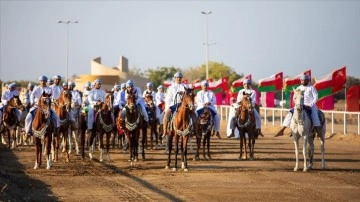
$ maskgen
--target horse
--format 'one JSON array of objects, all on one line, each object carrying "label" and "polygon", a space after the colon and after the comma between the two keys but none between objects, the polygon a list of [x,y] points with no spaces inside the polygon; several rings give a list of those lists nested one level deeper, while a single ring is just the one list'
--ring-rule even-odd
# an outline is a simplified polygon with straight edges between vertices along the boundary
[{"label": "horse", "polygon": [[203,145],[202,143],[203,149],[203,158],[206,159],[207,159],[205,153],[205,146],[206,144],[207,154],[208,158],[211,159],[210,150],[210,139],[212,131],[213,131],[214,125],[213,117],[208,107],[206,106],[205,106],[203,112],[200,114],[199,118],[198,137],[196,138],[197,142],[197,149],[195,157],[194,161],[195,160],[199,160],[199,153],[201,144],[201,140],[203,141]]},{"label": "horse", "polygon": [[71,124],[70,118],[71,102],[72,96],[71,91],[67,90],[63,90],[65,91],[62,91],[59,98],[55,104],[54,107],[55,107],[55,111],[58,116],[60,120],[60,125],[58,133],[54,135],[54,139],[53,148],[54,149],[53,156],[53,160],[54,162],[58,161],[58,152],[60,140],[60,135],[61,133],[63,138],[62,140],[63,152],[65,152],[65,156],[66,162],[69,162],[70,158],[69,151],[70,151],[70,147],[68,146],[69,142],[69,137],[68,139],[69,132],[69,128]]},{"label": "horse", "polygon": [[191,111],[195,110],[194,99],[194,94],[192,90],[185,88],[185,92],[178,93],[176,96],[181,96],[181,103],[173,116],[171,125],[170,130],[171,130],[168,139],[168,150],[169,148],[167,164],[165,169],[170,169],[171,157],[172,144],[172,140],[174,139],[175,149],[175,155],[174,162],[175,160],[173,171],[177,171],[177,157],[179,149],[178,144],[181,136],[181,164],[182,164],[181,168],[186,172],[188,171],[187,156],[187,145],[190,135],[193,131],[193,124],[191,120]]},{"label": "horse", "polygon": [[[99,141],[100,152],[100,156],[99,161],[102,162],[103,160],[103,150],[104,148],[103,139],[104,133],[106,136],[106,157],[109,162],[111,162],[111,160],[109,156],[110,142],[110,137],[112,132],[114,128],[113,105],[113,93],[111,92],[106,92],[104,103],[101,104],[99,109],[95,116],[94,132],[95,131],[97,133]],[[92,153],[92,149],[91,151],[90,155]]]},{"label": "horse", "polygon": [[296,162],[295,166],[294,171],[298,171],[299,156],[298,158],[299,152],[299,141],[300,137],[303,138],[303,148],[302,152],[303,154],[304,164],[303,171],[306,172],[308,171],[306,153],[308,140],[311,128],[311,120],[307,114],[304,107],[304,92],[299,89],[298,90],[294,90],[294,95],[295,103],[293,117],[292,117],[290,125],[291,133],[292,134],[295,147],[295,152]]},{"label": "horse", "polygon": [[[237,109],[235,117],[235,125],[237,128],[239,132],[240,150],[240,154],[238,160],[245,159],[247,159],[246,135],[245,133],[249,134],[248,135],[248,143],[250,158],[250,160],[254,160],[254,156],[255,138],[256,140],[255,133],[255,122],[254,111],[253,113],[254,108],[252,106],[250,97],[251,93],[249,94],[243,92],[243,97],[241,101],[239,102],[239,106]],[[243,157],[243,146],[244,148],[244,153],[245,155]]]},{"label": "horse", "polygon": [[43,148],[42,141],[44,141],[45,151],[47,161],[47,165],[46,169],[51,169],[51,159],[50,154],[52,138],[52,134],[54,130],[54,125],[52,117],[51,104],[51,94],[47,94],[44,91],[38,102],[38,107],[35,114],[32,124],[32,129],[34,133],[34,137],[36,148],[36,159],[34,169],[38,169],[41,165],[42,161],[41,157]]},{"label": "horse", "polygon": [[[6,107],[3,108],[3,133],[8,135],[8,139],[9,145],[8,144],[9,149],[15,149],[17,145],[16,134],[17,128],[19,125],[18,114],[18,110],[22,110],[23,108],[21,101],[19,97],[20,96],[13,96],[7,103]],[[10,146],[10,144],[12,138],[12,142]]]},{"label": "horse", "polygon": [[[124,108],[125,112],[119,113],[117,120],[117,124],[125,131],[125,134],[127,138],[129,146],[130,159],[129,160],[131,165],[134,165],[138,160],[138,156],[139,136],[140,130],[142,126],[143,122],[143,118],[139,108],[136,103],[136,94],[130,93],[129,93],[126,99],[126,104]],[[125,114],[124,118],[122,117],[122,113],[126,113]]]},{"label": "horse", "polygon": [[[159,138],[159,132],[158,134],[157,127],[158,124],[157,119],[157,113],[155,113],[159,110],[153,101],[153,98],[151,94],[146,94],[144,99],[145,101],[145,108],[148,114],[149,119],[148,123],[150,130],[150,137],[151,149],[154,149],[153,144],[154,140],[153,140],[155,135],[155,146],[162,142],[162,137],[160,136]],[[144,142],[142,143],[146,146],[142,148],[147,148],[147,137],[146,133],[147,131],[147,127],[143,127],[143,136],[146,137],[142,139],[144,140],[145,138],[145,144]]]},{"label": "horse", "polygon": [[82,114],[81,105],[79,105],[75,102],[72,102],[71,107],[71,109],[73,117],[74,122],[70,126],[70,130],[69,143],[70,151],[68,152],[71,152],[72,148],[72,138],[74,139],[75,145],[75,152],[78,156],[80,154],[80,150],[79,145],[82,139],[81,134],[83,126],[82,125],[85,120],[85,116],[83,115]]}]

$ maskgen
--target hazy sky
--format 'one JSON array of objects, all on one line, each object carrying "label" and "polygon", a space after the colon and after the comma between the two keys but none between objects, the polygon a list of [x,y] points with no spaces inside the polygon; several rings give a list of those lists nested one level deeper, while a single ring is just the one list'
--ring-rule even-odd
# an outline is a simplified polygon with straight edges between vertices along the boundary
[{"label": "hazy sky", "polygon": [[56,23],[60,20],[80,21],[79,23],[69,25],[69,77],[74,74],[90,74],[90,60],[98,56],[102,57],[102,63],[108,66],[117,66],[121,54],[128,58],[130,68],[134,67],[142,69],[153,68],[160,66],[172,66],[186,68],[198,66],[205,63],[205,16],[200,11],[213,11],[208,17],[208,28],[209,42],[217,43],[209,47],[209,60],[223,62],[240,74],[252,74],[254,80],[268,77],[283,70],[285,76],[294,76],[308,69],[312,69],[312,76],[316,78],[324,76],[333,70],[346,65],[348,75],[360,78],[360,1],[217,1],[99,1],[87,1],[83,0],[73,1],[34,1],[0,0],[0,80],[37,80],[38,76],[43,74],[52,77],[56,74],[66,75],[66,25]]}]

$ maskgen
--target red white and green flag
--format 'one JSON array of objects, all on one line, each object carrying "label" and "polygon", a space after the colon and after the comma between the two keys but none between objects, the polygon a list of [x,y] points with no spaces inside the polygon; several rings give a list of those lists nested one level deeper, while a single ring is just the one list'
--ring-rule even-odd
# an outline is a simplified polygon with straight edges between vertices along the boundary
[{"label": "red white and green flag", "polygon": [[232,84],[230,89],[231,93],[236,93],[240,91],[240,90],[244,88],[243,85],[244,80],[247,79],[252,80],[252,75],[250,74],[244,77],[234,81]]},{"label": "red white and green flag", "polygon": [[320,100],[325,97],[333,94],[345,88],[346,80],[346,66],[342,67],[342,68],[335,70],[331,73],[325,76],[320,79],[316,80],[316,84],[315,82],[314,86],[318,92],[318,100]]},{"label": "red white and green flag", "polygon": [[209,83],[209,90],[213,91],[215,95],[216,99],[216,104],[218,105],[222,104],[223,99],[223,95],[227,95],[223,93],[229,90],[227,85],[228,81],[228,77],[224,77],[216,81],[210,82]]},{"label": "red white and green flag", "polygon": [[310,78],[311,81],[311,70],[308,70],[304,72],[293,77],[289,78],[285,78],[284,85],[284,91],[291,91],[297,87],[301,84],[300,77],[303,75],[308,75]]},{"label": "red white and green flag", "polygon": [[283,72],[281,72],[267,78],[261,79],[260,78],[259,83],[258,90],[261,92],[270,92],[278,90],[281,90],[283,86]]}]

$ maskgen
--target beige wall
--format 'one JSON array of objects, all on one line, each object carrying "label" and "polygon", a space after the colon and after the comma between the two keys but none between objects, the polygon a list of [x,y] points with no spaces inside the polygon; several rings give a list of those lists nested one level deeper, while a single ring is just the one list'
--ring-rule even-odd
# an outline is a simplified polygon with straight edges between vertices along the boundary
[{"label": "beige wall", "polygon": [[88,81],[92,82],[97,79],[102,79],[102,88],[110,90],[113,88],[114,84],[118,84],[125,83],[128,79],[134,80],[136,86],[137,86],[144,90],[146,86],[147,80],[141,77],[136,76],[129,74],[128,69],[129,71],[128,64],[128,59],[122,56],[120,56],[119,66],[115,67],[109,67],[101,64],[101,57],[94,58],[90,63],[90,75],[80,75],[80,77],[74,81],[76,84],[76,89],[81,90],[82,92],[85,82]]}]

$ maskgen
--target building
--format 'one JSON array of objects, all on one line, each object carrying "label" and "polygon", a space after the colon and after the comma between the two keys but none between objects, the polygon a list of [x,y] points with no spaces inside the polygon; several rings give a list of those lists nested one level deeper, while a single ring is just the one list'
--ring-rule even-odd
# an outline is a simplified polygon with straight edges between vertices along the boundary
[{"label": "building", "polygon": [[129,74],[128,59],[120,55],[120,60],[118,66],[113,67],[109,67],[101,64],[101,57],[94,58],[91,62],[90,67],[90,74],[86,75],[82,75],[74,81],[76,84],[76,89],[77,89],[82,91],[87,80],[88,81],[92,82],[97,79],[102,79],[102,89],[111,90],[115,84],[120,84],[125,82],[130,79],[134,81],[136,86],[137,86],[144,90],[148,81],[147,79],[137,76]]}]

